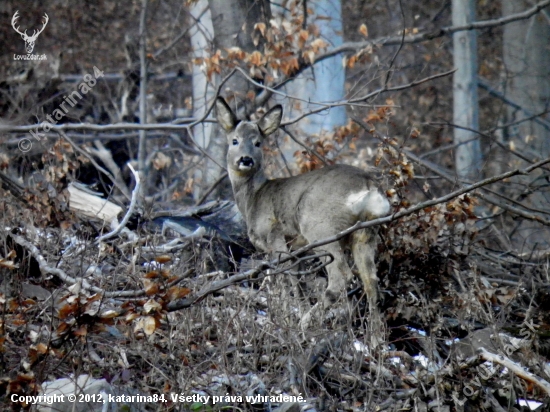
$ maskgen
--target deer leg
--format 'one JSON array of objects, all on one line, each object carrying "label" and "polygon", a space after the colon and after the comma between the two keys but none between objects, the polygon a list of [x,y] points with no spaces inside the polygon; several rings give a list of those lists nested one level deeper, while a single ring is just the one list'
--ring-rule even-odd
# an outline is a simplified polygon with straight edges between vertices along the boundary
[{"label": "deer leg", "polygon": [[[294,297],[298,304],[299,317],[301,318],[303,314],[309,311],[310,305],[306,303],[306,299],[303,292],[302,283],[296,276],[289,275],[291,285],[294,292]],[[277,256],[277,252],[283,252],[289,250],[285,240],[283,236],[275,236],[275,232],[273,231],[268,238],[268,241],[271,246],[272,250],[271,255]],[[291,302],[290,295],[287,291],[288,298],[287,301]],[[287,255],[284,253],[280,253],[281,257],[283,258]]]},{"label": "deer leg", "polygon": [[377,304],[378,298],[378,280],[376,272],[375,260],[376,238],[376,232],[368,229],[363,229],[357,231],[352,234],[352,254],[367,298],[369,303]]},{"label": "deer leg", "polygon": [[[326,267],[328,278],[328,284],[321,301],[316,304],[302,319],[301,324],[302,329],[307,329],[310,325],[313,319],[319,312],[323,312],[335,304],[336,302],[341,301],[345,303],[345,309],[346,315],[348,314],[347,301],[345,297],[346,286],[348,282],[352,277],[352,273],[346,261],[342,246],[339,242],[335,242],[322,247],[322,249],[331,254],[334,260]],[[348,316],[343,317],[347,319]]]},{"label": "deer leg", "polygon": [[364,229],[356,231],[352,235],[352,254],[361,279],[368,303],[369,313],[369,329],[371,337],[371,343],[374,348],[383,342],[383,335],[384,333],[382,319],[378,307],[378,279],[376,273],[375,257],[376,245],[376,237],[377,231],[372,229]]},{"label": "deer leg", "polygon": [[338,241],[322,247],[324,249],[333,256],[333,262],[326,267],[328,278],[328,284],[323,299],[324,307],[327,308],[339,300],[343,298],[345,293],[347,284],[352,278],[352,273],[347,262],[341,245]]}]

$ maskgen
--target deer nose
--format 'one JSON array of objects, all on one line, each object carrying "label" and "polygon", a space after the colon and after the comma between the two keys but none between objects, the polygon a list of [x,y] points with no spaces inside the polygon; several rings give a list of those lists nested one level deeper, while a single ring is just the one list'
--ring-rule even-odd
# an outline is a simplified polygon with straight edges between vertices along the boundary
[{"label": "deer nose", "polygon": [[254,166],[254,161],[251,157],[245,156],[244,156],[240,158],[238,163],[243,166],[247,167],[251,167]]}]

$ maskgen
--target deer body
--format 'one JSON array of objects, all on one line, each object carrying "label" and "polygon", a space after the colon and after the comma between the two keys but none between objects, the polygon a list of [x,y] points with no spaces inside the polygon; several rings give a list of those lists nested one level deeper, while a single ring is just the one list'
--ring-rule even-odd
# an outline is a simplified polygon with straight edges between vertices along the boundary
[{"label": "deer body", "polygon": [[[338,164],[304,174],[288,178],[267,180],[261,170],[252,177],[241,176],[233,171],[229,172],[237,204],[248,225],[249,235],[255,246],[265,251],[282,250],[277,248],[287,244],[297,248],[319,239],[316,235],[324,231],[324,237],[329,237],[352,226],[359,221],[369,220],[387,214],[388,207],[371,183],[373,179],[368,173],[354,167]],[[382,200],[382,205],[376,202]]]},{"label": "deer body", "polygon": [[[377,190],[375,174],[347,165],[330,166],[293,177],[269,180],[263,172],[261,143],[265,137],[278,129],[282,116],[282,108],[278,105],[268,112],[256,123],[247,121],[239,122],[223,99],[218,98],[216,105],[218,122],[226,132],[229,145],[227,157],[228,172],[237,205],[246,222],[251,242],[258,248],[266,252],[279,252],[298,247],[332,236],[352,226],[359,221],[369,220],[388,215],[390,208],[389,200]],[[342,251],[351,245],[353,256],[371,306],[375,306],[377,299],[377,281],[374,254],[376,243],[376,232],[371,229],[362,229],[338,241],[320,247],[333,255],[334,261],[327,266],[328,284],[324,299],[325,307],[340,298],[353,274]]]}]

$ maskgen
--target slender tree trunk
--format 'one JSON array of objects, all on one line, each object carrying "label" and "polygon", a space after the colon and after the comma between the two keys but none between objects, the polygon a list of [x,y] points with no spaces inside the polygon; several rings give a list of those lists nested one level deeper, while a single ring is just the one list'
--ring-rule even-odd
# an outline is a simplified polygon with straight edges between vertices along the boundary
[{"label": "slender tree trunk", "polygon": [[[249,53],[257,49],[253,42],[252,35],[255,23],[262,22],[268,24],[271,14],[269,0],[209,0],[210,10],[214,35],[214,49],[224,50],[233,47],[238,47]],[[203,188],[206,190],[219,179],[225,170],[218,165],[225,165],[225,159],[227,148],[223,132],[222,134],[217,126],[212,128],[207,150],[212,159],[206,159],[203,171]],[[244,107],[251,104],[252,100],[246,98],[249,91],[255,88],[241,76],[236,74],[226,83],[222,92],[226,97],[230,105],[238,112],[244,112]],[[218,185],[218,189],[212,192],[212,196],[230,196],[231,190],[227,181]]]},{"label": "slender tree trunk", "polygon": [[[271,17],[270,3],[269,0],[209,0],[210,7],[215,35],[214,42],[216,49],[224,50],[236,46],[249,53],[260,47],[262,43],[258,43],[258,47],[253,43],[252,34],[256,23],[262,22],[268,24]],[[224,91],[229,104],[233,104],[235,109],[242,110],[242,105],[250,104],[250,100],[246,98],[247,92],[255,88],[240,75],[234,75],[226,84]],[[235,99],[234,103],[231,102]]]},{"label": "slender tree trunk", "polygon": [[[511,100],[522,107],[523,111],[510,107],[508,111],[508,122],[516,121],[550,109],[550,9],[545,10],[530,19],[518,21],[504,26],[503,52],[506,80],[506,96]],[[533,158],[542,158],[550,155],[550,132],[544,125],[531,121],[521,123],[507,130],[507,138],[517,147]],[[502,11],[504,16],[520,12],[531,6],[530,1],[518,0],[502,0]],[[548,119],[548,116],[542,117]]]},{"label": "slender tree trunk", "polygon": [[[284,92],[290,96],[300,97],[310,102],[300,102],[283,98],[279,96],[274,96],[277,101],[284,105],[286,115],[290,117],[297,117],[305,111],[313,110],[321,107],[313,102],[335,102],[345,98],[345,70],[342,64],[342,56],[335,56],[317,63],[311,68],[304,71],[284,87]],[[343,43],[342,5],[340,0],[310,0],[305,4],[312,14],[308,16],[308,22],[314,21],[319,29],[321,38],[330,43],[330,47],[337,47]],[[346,109],[343,105],[320,113],[309,116],[293,127],[301,136],[319,134],[325,131],[331,131],[336,127],[345,125],[347,121]],[[287,159],[291,159],[297,150],[302,150],[300,146],[291,141],[281,146],[282,153]],[[275,3],[283,3],[283,0],[275,0]],[[316,15],[323,18],[315,20]],[[282,10],[282,6],[273,11],[278,10]]]},{"label": "slender tree trunk", "polygon": [[[454,143],[459,145],[456,150],[455,167],[457,175],[461,178],[474,180],[480,177],[481,165],[481,152],[479,140],[472,140],[479,136],[475,133],[465,129],[479,130],[479,110],[477,88],[477,53],[476,34],[475,30],[458,32],[453,35],[454,66],[457,70],[453,78],[453,121],[456,126],[454,132]],[[475,0],[452,0],[452,22],[454,26],[467,24],[475,21]]]},{"label": "slender tree trunk", "polygon": [[[516,21],[503,27],[503,53],[506,97],[522,108],[508,107],[506,123],[515,122],[550,109],[550,27],[549,8],[527,20]],[[533,121],[519,123],[506,129],[504,136],[505,143],[526,155],[533,160],[541,159],[550,155],[550,132],[546,125]],[[533,176],[519,176],[512,180],[515,184],[511,187],[523,187],[540,188],[522,202],[533,209],[548,210],[549,193],[546,189],[547,181],[541,173],[538,180],[533,180]],[[549,231],[544,228],[533,229],[528,231],[518,230],[512,241],[516,247],[526,250],[534,249],[539,245],[548,245]],[[520,12],[532,6],[532,2],[521,0],[501,0],[503,16]],[[509,157],[507,167],[518,167],[520,160],[516,157]],[[545,115],[539,119],[549,121],[550,117]]]},{"label": "slender tree trunk", "polygon": [[[310,69],[306,70],[289,84],[285,91],[291,96],[295,96],[315,102],[333,102],[341,100],[345,97],[345,71],[342,65],[342,56],[335,56],[317,63]],[[331,47],[339,47],[343,42],[342,12],[340,0],[311,0],[307,2],[307,8],[314,13],[309,19],[319,16],[323,18],[315,22],[320,30],[320,37],[329,42]],[[346,107],[340,106],[321,113],[310,116],[299,124],[301,131],[307,134],[317,134],[324,130],[331,130],[335,127],[344,125],[346,121]],[[300,103],[298,116],[306,110],[314,110],[321,106],[311,103]],[[291,113],[295,108],[291,103],[287,109],[287,113]]]},{"label": "slender tree trunk", "polygon": [[[214,31],[209,6],[207,0],[199,0],[191,7],[191,23],[190,38],[193,51],[193,58],[203,58],[209,55],[214,36]],[[204,115],[209,103],[214,99],[214,88],[208,81],[205,73],[199,65],[193,65],[193,117],[200,118]],[[209,122],[202,122],[195,127],[193,131],[194,137],[198,144],[206,150],[209,146],[211,134],[214,128],[213,124]],[[206,170],[196,170],[195,179],[202,182],[207,186],[215,181],[215,177],[211,177]],[[200,185],[195,185],[194,196],[197,200],[200,196]]]}]

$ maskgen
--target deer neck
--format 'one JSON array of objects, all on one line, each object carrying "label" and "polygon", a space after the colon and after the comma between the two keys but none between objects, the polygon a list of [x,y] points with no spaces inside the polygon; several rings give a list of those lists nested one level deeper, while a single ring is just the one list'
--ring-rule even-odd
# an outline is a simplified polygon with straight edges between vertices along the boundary
[{"label": "deer neck", "polygon": [[239,209],[245,216],[249,203],[253,201],[255,195],[268,180],[263,170],[258,170],[254,175],[243,175],[230,169],[229,171],[229,175],[236,202]]}]

